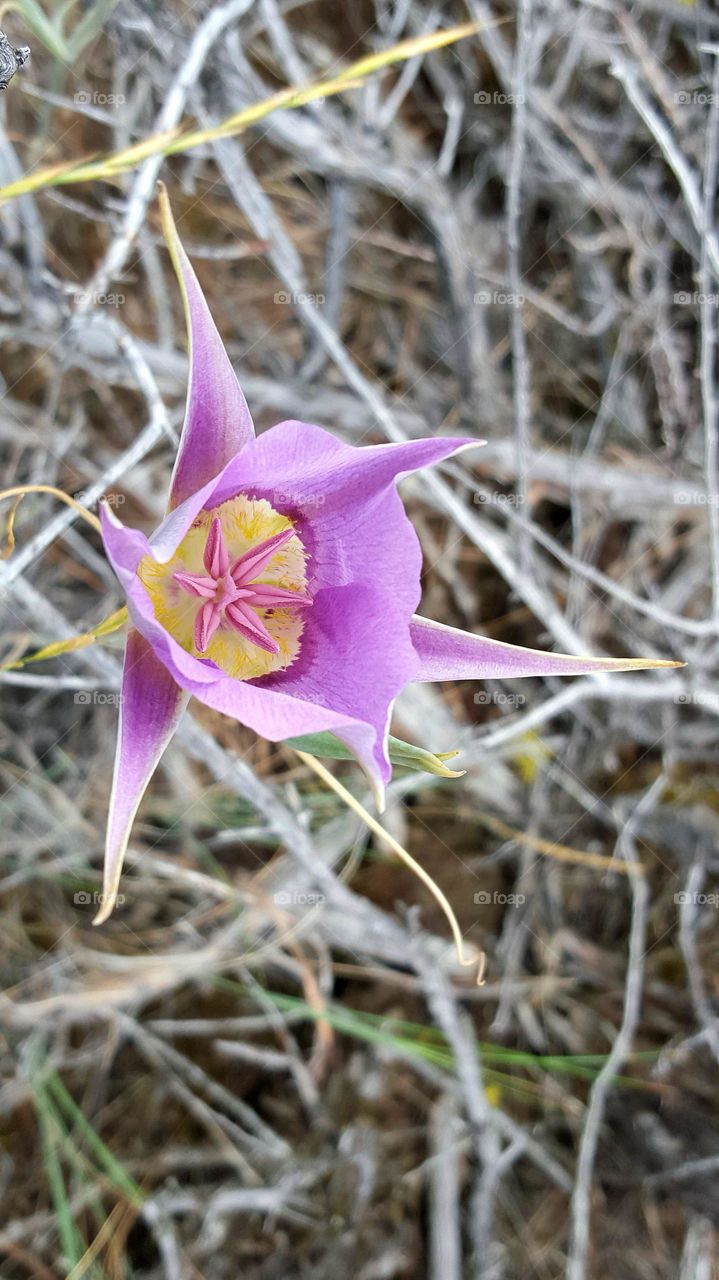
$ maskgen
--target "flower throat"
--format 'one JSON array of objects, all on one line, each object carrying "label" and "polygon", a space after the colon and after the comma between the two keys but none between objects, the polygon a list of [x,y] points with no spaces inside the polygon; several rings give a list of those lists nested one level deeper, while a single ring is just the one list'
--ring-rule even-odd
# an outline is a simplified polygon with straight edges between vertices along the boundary
[{"label": "flower throat", "polygon": [[298,655],[303,628],[302,612],[312,604],[306,590],[306,553],[290,519],[274,510],[266,499],[252,499],[241,494],[211,510],[201,512],[170,561],[162,564],[144,556],[137,573],[149,596],[157,619],[183,648],[196,657],[209,659],[235,679],[250,679],[288,668]]}]

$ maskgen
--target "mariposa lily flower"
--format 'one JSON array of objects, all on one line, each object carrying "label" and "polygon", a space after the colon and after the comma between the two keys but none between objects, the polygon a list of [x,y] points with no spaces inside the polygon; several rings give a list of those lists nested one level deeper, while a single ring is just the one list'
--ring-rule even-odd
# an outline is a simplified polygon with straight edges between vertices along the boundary
[{"label": "mariposa lily flower", "polygon": [[127,597],[130,619],[124,664],[118,740],[107,836],[103,904],[96,923],[112,911],[133,819],[144,792],[191,695],[273,742],[328,730],[353,752],[380,796],[392,773],[386,743],[393,701],[409,682],[575,674],[672,665],[653,660],[576,657],[518,647],[417,616],[422,559],[419,541],[397,493],[397,481],[409,473],[443,461],[478,443],[464,438],[434,438],[353,448],[318,426],[295,420],[283,422],[256,438],[248,407],[175,227],[164,191],[161,203],[165,234],[183,295],[189,336],[190,368],[186,414],[170,488],[166,518],[152,536],[123,526],[106,505],[100,511],[105,550]]}]

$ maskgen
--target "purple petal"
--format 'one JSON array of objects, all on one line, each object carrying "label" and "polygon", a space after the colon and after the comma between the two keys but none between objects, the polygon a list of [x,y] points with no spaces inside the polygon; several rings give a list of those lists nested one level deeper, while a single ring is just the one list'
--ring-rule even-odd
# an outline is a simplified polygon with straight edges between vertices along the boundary
[{"label": "purple petal", "polygon": [[404,611],[392,597],[365,583],[318,592],[308,613],[300,657],[288,670],[259,681],[241,682],[224,675],[210,660],[196,658],[182,649],[156,619],[150,600],[135,571],[144,554],[152,554],[147,538],[135,530],[125,529],[104,506],[101,510],[104,543],[110,561],[126,593],[132,621],[145,636],[178,685],[209,706],[234,718],[270,741],[326,730],[332,731],[353,751],[373,784],[380,802],[382,788],[392,773],[385,748],[391,707],[399,691],[417,675],[419,663],[409,637],[409,625]]},{"label": "purple petal", "polygon": [[139,531],[124,527],[106,505],[101,505],[100,512],[103,541],[106,553],[125,593],[132,622],[145,637],[182,687],[189,687],[188,682],[211,681],[217,680],[217,669],[214,664],[194,657],[179,646],[156,619],[151,601],[136,572],[143,557],[154,553],[154,549],[145,535]]},{"label": "purple petal", "polygon": [[93,923],[100,924],[109,917],[115,904],[125,854],[134,817],[149,781],[165,749],[174,733],[188,697],[180,688],[143,636],[131,628],[127,639],[122,684],[118,737],[106,843],[103,889],[103,903]]},{"label": "purple petal", "polygon": [[179,449],[170,486],[169,509],[173,509],[213,478],[254,438],[254,429],[248,407],[194,272],[178,237],[166,192],[161,188],[160,203],[164,233],[182,292],[189,338],[190,368],[185,420]]},{"label": "purple petal", "polygon": [[391,596],[409,621],[420,599],[421,552],[416,534],[395,488],[397,480],[411,471],[437,463],[478,443],[456,438],[435,438],[388,445],[357,447],[344,444],[328,432],[309,423],[284,422],[264,433],[226,468],[207,505],[218,504],[242,492],[265,498],[278,510],[291,516],[308,553],[312,590],[361,582],[378,585]]},{"label": "purple petal", "polygon": [[483,636],[466,632],[420,617],[414,617],[410,628],[412,641],[421,662],[421,668],[415,679],[423,682],[512,678],[531,676],[568,676],[601,672],[612,672],[661,667],[674,667],[683,664],[655,659],[577,657],[516,646]]},{"label": "purple petal", "polygon": [[[139,533],[124,529],[108,509],[101,511],[106,552],[127,594],[131,617],[180,685],[207,704],[234,717],[271,741],[327,729],[336,733],[356,755],[374,783],[381,785],[391,776],[386,743],[392,701],[417,672],[419,663],[410,639],[409,624],[420,597],[421,550],[394,486],[398,478],[410,471],[445,459],[473,442],[446,438],[361,448],[346,445],[316,426],[292,422],[282,424],[251,443],[212,481],[168,517],[150,542]],[[135,573],[143,555],[168,560],[202,507],[210,509],[240,493],[267,498],[276,509],[289,513],[308,554],[313,606],[307,613],[300,655],[291,667],[261,681],[239,682],[225,676],[212,662],[187,654],[156,620],[150,600]]]},{"label": "purple petal", "polygon": [[[324,728],[332,730],[355,753],[379,794],[392,774],[386,747],[392,703],[404,686],[416,677],[417,661],[403,614],[391,597],[374,586],[359,584],[317,592],[306,625],[299,659],[286,670],[251,683],[256,691],[271,692],[282,702],[277,724],[269,721],[275,710],[269,703],[264,708],[265,726],[256,730],[272,740],[318,731],[307,727],[307,721],[324,711],[327,717]],[[290,731],[283,720],[285,699],[301,700],[308,710],[295,718],[301,727]],[[332,717],[345,716],[345,724]]]},{"label": "purple petal", "polygon": [[248,487],[259,487],[272,492],[281,507],[318,515],[328,504],[337,510],[344,506],[348,493],[367,498],[388,487],[403,475],[444,460],[452,455],[484,443],[463,438],[437,437],[399,443],[359,447],[345,444],[323,428],[295,420],[280,423],[262,434],[227,470],[212,500],[216,505]]}]

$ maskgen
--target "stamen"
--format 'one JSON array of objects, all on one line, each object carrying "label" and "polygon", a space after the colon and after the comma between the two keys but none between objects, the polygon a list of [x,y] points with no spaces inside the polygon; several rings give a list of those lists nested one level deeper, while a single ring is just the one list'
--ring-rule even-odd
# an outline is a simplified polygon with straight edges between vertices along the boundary
[{"label": "stamen", "polygon": [[313,604],[310,597],[296,592],[277,587],[271,584],[251,583],[248,588],[238,588],[238,599],[244,596],[251,596],[252,600],[247,601],[257,607],[268,608],[294,606],[307,606]]},{"label": "stamen", "polygon": [[294,529],[290,528],[281,532],[252,548],[237,559],[230,569],[231,576],[237,585],[244,585],[250,579],[260,572],[276,553],[294,534]]},{"label": "stamen", "polygon": [[173,580],[188,593],[202,598],[211,599],[216,595],[217,585],[212,577],[199,575],[178,571],[173,574]]},{"label": "stamen", "polygon": [[244,635],[259,647],[271,653],[279,653],[279,645],[271,635],[260,619],[244,601],[238,601],[227,606],[226,611],[227,620],[239,633]]},{"label": "stamen", "polygon": [[196,617],[194,633],[196,646],[200,654],[206,650],[214,634],[219,627],[222,615],[222,609],[211,601],[203,605]]},{"label": "stamen", "polygon": [[206,571],[212,578],[217,579],[227,574],[230,565],[229,554],[226,546],[220,518],[215,516],[212,521],[208,535],[203,558]]},{"label": "stamen", "polygon": [[151,555],[143,557],[137,573],[149,596],[158,621],[187,653],[210,661],[234,680],[251,680],[286,669],[298,658],[311,600],[307,585],[307,553],[293,524],[287,517],[273,510],[268,501],[239,494],[213,509],[200,512],[169,561],[157,563]]},{"label": "stamen", "polygon": [[294,537],[294,529],[290,527],[260,542],[231,563],[220,518],[215,515],[211,521],[201,558],[207,573],[192,573],[183,568],[172,573],[172,580],[183,591],[203,602],[194,619],[193,635],[195,647],[200,654],[205,652],[218,629],[223,623],[266,653],[277,655],[282,651],[281,646],[256,611],[305,607],[312,603],[310,596],[270,583],[252,581],[271,561],[277,552]]}]

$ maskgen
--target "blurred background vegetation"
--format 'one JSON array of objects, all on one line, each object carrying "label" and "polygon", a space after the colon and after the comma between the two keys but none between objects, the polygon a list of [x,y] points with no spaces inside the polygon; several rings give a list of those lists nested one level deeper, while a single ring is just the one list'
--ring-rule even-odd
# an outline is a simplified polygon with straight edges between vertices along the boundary
[{"label": "blurred background vegetation", "polygon": [[[0,435],[5,483],[52,483],[90,503],[109,493],[124,519],[148,530],[159,520],[183,410],[187,368],[181,304],[160,231],[154,186],[166,181],[180,230],[261,430],[286,417],[315,421],[356,443],[453,430],[488,440],[481,454],[402,484],[425,554],[422,613],[530,647],[686,659],[686,669],[615,677],[413,687],[398,702],[392,731],[433,752],[459,751],[460,780],[398,769],[384,821],[451,899],[467,944],[488,952],[487,985],[458,968],[437,903],[285,746],[272,745],[196,705],[143,800],[131,843],[121,909],[93,931],[114,743],[121,636],[11,670],[39,647],[89,631],[122,603],[96,536],[44,496],[27,497],[17,512],[15,553],[0,564],[3,617],[0,734],[0,1199],[0,1275],[6,1280],[328,1279],[714,1280],[718,1268],[717,783],[719,500],[717,396],[719,21],[715,7],[669,0],[414,1],[196,0],[18,0],[1,11],[8,40],[33,51],[0,102]],[[341,760],[331,766],[368,803],[360,771]]]}]

